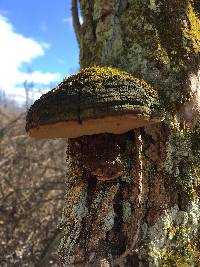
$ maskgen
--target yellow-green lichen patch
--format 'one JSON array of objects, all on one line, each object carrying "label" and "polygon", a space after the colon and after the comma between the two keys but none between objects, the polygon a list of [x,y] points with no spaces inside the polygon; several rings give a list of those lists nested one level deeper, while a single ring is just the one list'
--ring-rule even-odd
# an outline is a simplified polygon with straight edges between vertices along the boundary
[{"label": "yellow-green lichen patch", "polygon": [[193,0],[192,2],[188,4],[188,10],[187,10],[189,21],[185,24],[187,25],[184,31],[185,35],[188,39],[192,41],[193,47],[195,52],[198,53],[200,52],[200,20],[192,5]]},{"label": "yellow-green lichen patch", "polygon": [[175,68],[182,66],[189,67],[187,64],[188,57],[197,52],[199,48],[199,43],[200,21],[196,14],[192,5],[193,0],[190,1],[184,0],[179,3],[174,2],[176,1],[171,0],[167,1],[166,0],[162,1],[158,1],[159,9],[157,16],[156,23],[160,38],[162,47],[165,48],[172,63]]},{"label": "yellow-green lichen patch", "polygon": [[[150,1],[142,2],[138,0],[130,2],[129,10],[129,14],[125,14],[126,17],[122,23],[125,29],[126,25],[133,25],[126,32],[124,38],[126,41],[126,54],[122,56],[127,59],[124,63],[124,67],[139,75],[156,87],[163,102],[166,108],[171,111],[176,110],[179,103],[186,101],[189,97],[188,74],[193,71],[197,70],[199,63],[198,56],[200,45],[199,46],[200,30],[200,20],[193,6],[193,0],[183,0],[181,1],[167,0]],[[127,67],[126,62],[129,64]]]},{"label": "yellow-green lichen patch", "polygon": [[178,91],[182,93],[182,97],[181,101],[185,101],[189,98],[188,89],[188,78],[189,74],[198,70],[199,66],[200,32],[200,19],[197,14],[194,7],[194,0],[184,0],[179,2],[171,0],[167,1],[165,0],[163,1],[158,1],[160,6],[159,11],[156,22],[157,23],[157,27],[162,45],[166,50],[170,59],[170,73],[176,75],[173,77],[174,83],[174,88],[176,87]]},{"label": "yellow-green lichen patch", "polygon": [[188,233],[190,230],[188,225],[184,224],[181,225],[172,227],[168,229],[170,235],[172,231],[174,245],[172,246],[167,247],[165,248],[163,253],[161,266],[164,267],[175,266],[179,267],[186,266],[184,267],[196,266],[200,266],[200,251],[198,247],[194,237],[193,238],[189,238]]}]

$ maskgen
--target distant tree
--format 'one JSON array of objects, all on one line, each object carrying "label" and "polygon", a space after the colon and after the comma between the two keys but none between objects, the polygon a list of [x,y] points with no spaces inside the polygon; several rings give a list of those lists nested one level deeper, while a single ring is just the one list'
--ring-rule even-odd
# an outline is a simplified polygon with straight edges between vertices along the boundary
[{"label": "distant tree", "polygon": [[27,72],[28,78],[24,81],[23,86],[24,84],[25,96],[25,107],[27,111],[30,105],[33,101],[33,93],[34,83],[31,79],[32,70],[29,68],[28,67]]},{"label": "distant tree", "polygon": [[7,105],[6,93],[5,95],[5,90],[4,90],[0,88],[0,105],[4,107],[5,109]]},{"label": "distant tree", "polygon": [[[95,1],[79,0],[83,24],[80,24],[78,14],[78,0],[72,0],[72,10],[74,27],[80,48],[80,67],[86,67],[95,65],[117,67],[145,80],[157,90],[161,102],[165,110],[165,119],[162,123],[142,128],[138,131],[118,136],[119,141],[124,140],[129,147],[123,165],[129,164],[130,168],[126,175],[110,182],[95,182],[91,191],[76,181],[86,181],[84,176],[77,177],[73,171],[69,175],[76,177],[74,184],[71,178],[68,186],[62,224],[64,236],[60,246],[60,253],[63,266],[128,266],[200,266],[200,235],[200,208],[199,204],[200,188],[200,167],[199,163],[200,141],[199,113],[200,103],[200,73],[199,68],[200,60],[199,56],[200,48],[200,8],[199,1],[193,0],[125,0]],[[137,154],[137,139],[139,133],[140,140],[139,160],[142,165],[142,180],[138,181]],[[98,152],[108,146],[112,140],[107,138]],[[84,169],[84,159],[80,167],[76,161],[71,163],[75,166]],[[75,202],[70,192],[79,192]],[[70,142],[68,146],[72,149],[74,143]],[[78,140],[79,146],[83,144],[83,140]],[[82,197],[86,194],[90,195],[86,198]],[[87,172],[87,177],[92,175]],[[137,202],[140,196],[141,202]]]}]

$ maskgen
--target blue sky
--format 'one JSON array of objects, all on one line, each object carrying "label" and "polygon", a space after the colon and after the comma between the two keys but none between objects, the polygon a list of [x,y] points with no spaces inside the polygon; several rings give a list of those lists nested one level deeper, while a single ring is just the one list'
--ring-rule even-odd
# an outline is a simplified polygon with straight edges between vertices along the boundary
[{"label": "blue sky", "polygon": [[45,89],[51,85],[55,84],[61,81],[63,77],[75,72],[79,69],[79,51],[72,25],[71,12],[70,8],[71,4],[71,0],[62,0],[58,1],[52,0],[0,0],[0,33],[1,37],[0,48],[0,88],[13,95],[19,95],[23,94],[23,80],[29,80],[35,82],[35,87],[41,87],[37,89]]}]

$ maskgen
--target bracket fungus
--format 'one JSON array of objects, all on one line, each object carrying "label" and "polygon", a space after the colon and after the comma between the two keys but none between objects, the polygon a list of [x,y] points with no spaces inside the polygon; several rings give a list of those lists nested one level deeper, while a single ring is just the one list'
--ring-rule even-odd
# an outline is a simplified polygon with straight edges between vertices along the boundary
[{"label": "bracket fungus", "polygon": [[160,122],[163,118],[163,112],[161,111],[157,93],[152,87],[142,80],[136,78],[124,71],[109,67],[91,67],[83,69],[79,72],[65,79],[55,88],[45,94],[30,107],[27,116],[26,130],[31,137],[40,138],[69,138],[70,147],[69,152],[75,161],[80,163],[81,168],[85,167],[86,171],[99,180],[112,180],[117,178],[123,174],[123,165],[120,158],[125,149],[121,147],[119,135],[134,129],[142,127],[153,123]]},{"label": "bracket fungus", "polygon": [[142,127],[152,123],[158,122],[162,120],[163,114],[160,110],[160,105],[156,91],[144,81],[136,78],[124,71],[109,67],[92,67],[83,69],[78,73],[66,78],[55,88],[45,94],[30,107],[27,116],[26,130],[31,137],[40,138],[75,138],[86,135],[91,135],[104,133],[121,134],[127,132],[132,129]]}]

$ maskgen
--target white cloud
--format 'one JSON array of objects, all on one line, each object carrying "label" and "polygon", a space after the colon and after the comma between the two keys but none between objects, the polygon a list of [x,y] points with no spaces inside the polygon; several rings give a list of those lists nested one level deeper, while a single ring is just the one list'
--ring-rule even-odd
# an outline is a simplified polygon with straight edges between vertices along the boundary
[{"label": "white cloud", "polygon": [[[45,55],[45,51],[50,47],[48,43],[40,43],[32,38],[29,38],[15,32],[12,25],[5,16],[0,15],[0,34],[1,38],[0,47],[0,88],[11,94],[18,94],[16,91],[18,86],[22,85],[25,80],[31,80],[35,83],[42,85],[47,85],[50,83],[54,82],[60,78],[60,73],[52,73],[46,72],[34,71],[30,74],[25,73],[20,69],[24,63],[30,64],[32,60],[38,57]],[[20,90],[20,93],[24,90]]]},{"label": "white cloud", "polygon": [[48,85],[52,82],[58,80],[60,76],[61,75],[57,73],[53,73],[47,72],[43,73],[38,71],[35,71],[31,73],[19,73],[18,77],[18,81],[19,80],[23,82],[26,81],[36,83],[34,84]]}]

